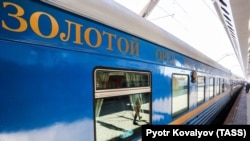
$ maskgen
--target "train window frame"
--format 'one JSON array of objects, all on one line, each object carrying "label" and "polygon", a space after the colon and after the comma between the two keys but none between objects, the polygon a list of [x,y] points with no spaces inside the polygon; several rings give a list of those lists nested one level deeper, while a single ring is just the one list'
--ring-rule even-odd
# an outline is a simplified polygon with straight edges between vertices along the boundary
[{"label": "train window frame", "polygon": [[[152,79],[152,74],[148,71],[119,69],[111,68],[113,69],[105,68],[96,68],[94,71],[94,120],[95,136],[96,140],[104,139],[104,132],[105,134],[105,138],[107,134],[111,135],[104,140],[113,140],[128,139],[133,138],[139,135],[140,131],[140,125],[151,124],[152,120],[152,87],[151,83]],[[128,79],[129,77],[128,72],[132,76],[140,76],[140,74],[144,75],[144,74],[148,76],[148,80],[146,82],[149,84],[145,86],[138,85],[133,87],[129,87],[100,89],[97,88],[98,79],[97,74],[98,71],[105,71],[110,79],[111,73],[108,72],[115,72],[126,75],[126,82],[133,79]],[[114,109],[110,111],[110,107],[114,107]],[[137,107],[141,108],[138,112]],[[117,122],[121,119],[122,121]]]},{"label": "train window frame", "polygon": [[[215,78],[214,77],[210,77],[209,80],[209,99],[213,98],[214,96],[214,92]],[[211,82],[214,82],[212,84],[211,86]],[[212,87],[212,92],[211,90]],[[213,81],[211,81],[211,80],[212,80]]]},{"label": "train window frame", "polygon": [[[190,81],[190,76],[187,74],[173,73],[171,77],[172,79],[172,86],[171,101],[172,105],[171,103],[171,112],[172,118],[175,118],[184,113],[188,111],[189,109],[189,102],[190,96],[189,98],[190,93],[190,89],[189,88],[190,84],[189,79]],[[174,84],[175,86],[174,78],[175,74],[177,76],[185,76],[186,78],[187,87],[186,96],[186,105],[184,106],[179,110],[174,110],[175,105],[174,92]],[[177,102],[177,105],[181,104]]]},{"label": "train window frame", "polygon": [[[197,104],[199,105],[205,102],[205,98],[206,84],[206,77],[204,76],[198,76],[197,81],[197,88],[198,86],[197,91],[198,91],[197,94]],[[203,85],[203,94],[198,93],[200,92],[199,88],[202,87]],[[201,79],[202,78],[203,78],[202,82],[203,80],[203,83],[200,83]],[[201,98],[201,94],[203,98],[199,99],[199,95]]]}]

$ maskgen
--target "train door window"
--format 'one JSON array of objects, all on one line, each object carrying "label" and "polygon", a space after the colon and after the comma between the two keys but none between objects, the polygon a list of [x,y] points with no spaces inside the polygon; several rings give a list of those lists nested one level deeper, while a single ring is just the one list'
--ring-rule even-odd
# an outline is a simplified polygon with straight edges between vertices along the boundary
[{"label": "train door window", "polygon": [[198,79],[198,90],[197,103],[200,104],[204,102],[205,100],[205,77],[201,76],[199,76]]},{"label": "train door window", "polygon": [[215,95],[219,95],[220,91],[220,78],[216,78],[215,81],[216,81],[215,84]]},{"label": "train door window", "polygon": [[101,141],[112,140],[112,141],[119,140],[129,140],[140,134],[140,125],[150,124],[150,115],[151,111],[150,107],[151,87],[151,76],[149,72],[118,70],[100,69],[96,69],[95,72],[95,135],[97,141]]},{"label": "train door window", "polygon": [[209,98],[212,98],[214,95],[214,78],[211,77],[209,80]]},{"label": "train door window", "polygon": [[172,116],[174,117],[181,114],[182,113],[188,110],[188,87],[188,75],[177,74],[173,74],[172,79]]}]

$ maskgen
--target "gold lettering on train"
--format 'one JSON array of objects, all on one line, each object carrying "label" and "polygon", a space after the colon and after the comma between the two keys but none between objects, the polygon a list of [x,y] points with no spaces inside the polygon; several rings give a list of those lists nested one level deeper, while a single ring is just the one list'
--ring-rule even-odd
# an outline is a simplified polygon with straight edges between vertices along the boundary
[{"label": "gold lettering on train", "polygon": [[157,60],[162,61],[161,56],[162,56],[160,51],[158,50],[155,51],[155,56]]},{"label": "gold lettering on train", "polygon": [[[84,37],[87,44],[91,47],[96,48],[100,46],[102,42],[102,38],[101,33],[96,29],[91,27],[89,28],[88,28],[85,30]],[[97,38],[96,43],[95,44],[91,43],[91,38],[90,40],[91,35],[90,37],[91,31],[94,31],[91,33],[95,33]]]},{"label": "gold lettering on train", "polygon": [[[17,12],[13,14],[14,13],[8,13],[8,16],[19,22],[19,26],[16,28],[11,27],[11,23],[8,23],[8,20],[3,20],[1,21],[3,29],[8,30],[14,32],[22,32],[26,31],[29,25],[32,31],[38,36],[44,38],[54,38],[59,35],[60,40],[64,42],[70,42],[72,38],[72,43],[80,45],[86,44],[89,47],[93,48],[97,48],[101,47],[101,45],[105,46],[107,51],[114,51],[116,48],[120,53],[133,55],[138,57],[140,54],[139,42],[133,38],[130,40],[123,36],[118,36],[117,34],[99,30],[94,27],[88,27],[84,28],[83,24],[78,23],[65,19],[64,22],[66,23],[67,27],[66,31],[60,31],[62,25],[58,23],[57,19],[48,13],[42,11],[38,11],[31,13],[29,21],[24,18],[25,10],[21,6],[14,3],[8,2],[3,2],[3,7],[5,8],[11,6],[15,8]],[[50,23],[51,28],[47,36],[41,30],[44,28],[41,28],[40,21],[42,16],[48,17],[48,22],[45,23]]]},{"label": "gold lettering on train", "polygon": [[112,44],[113,42],[113,38],[116,39],[116,35],[111,33],[109,33],[105,31],[103,31],[103,35],[107,35],[108,39],[108,47],[106,49],[111,51],[112,50],[113,50]]},{"label": "gold lettering on train", "polygon": [[[36,12],[32,14],[30,18],[30,23],[32,23],[31,26],[32,30],[39,36],[45,38],[53,38],[57,35],[59,30],[59,26],[57,22],[54,17],[53,17],[47,13],[43,12]],[[40,30],[39,25],[39,20],[41,15],[45,15],[46,16],[50,19],[51,25],[51,31],[49,35],[43,35]]]},{"label": "gold lettering on train", "polygon": [[156,59],[160,61],[165,62],[169,64],[175,65],[175,55],[169,52],[157,50],[155,52]]},{"label": "gold lettering on train", "polygon": [[131,50],[130,53],[132,55],[140,56],[139,55],[139,43],[137,41],[131,40],[130,43],[131,48],[129,49]]},{"label": "gold lettering on train", "polygon": [[[117,44],[118,50],[122,53],[127,53],[129,49],[129,44],[127,40],[128,39],[126,39],[122,37],[118,38]],[[123,46],[122,48],[122,44],[124,44]]]},{"label": "gold lettering on train", "polygon": [[75,36],[75,41],[74,39],[73,43],[78,44],[83,44],[81,40],[81,28],[83,25],[67,20],[65,20],[68,26],[68,29],[67,34],[63,33],[60,34],[60,39],[65,42],[69,41],[71,33],[71,24],[72,26],[75,25],[75,33],[76,31]]},{"label": "gold lettering on train", "polygon": [[16,21],[17,19],[19,23],[19,27],[17,28],[12,28],[7,25],[3,19],[2,22],[2,27],[7,30],[15,32],[22,32],[26,30],[28,26],[28,25],[25,19],[21,17],[24,15],[24,9],[20,6],[16,4],[8,2],[3,2],[3,7],[6,8],[8,6],[12,6],[16,8],[17,12],[15,14],[9,13],[8,14],[9,17],[12,17],[16,19]]}]

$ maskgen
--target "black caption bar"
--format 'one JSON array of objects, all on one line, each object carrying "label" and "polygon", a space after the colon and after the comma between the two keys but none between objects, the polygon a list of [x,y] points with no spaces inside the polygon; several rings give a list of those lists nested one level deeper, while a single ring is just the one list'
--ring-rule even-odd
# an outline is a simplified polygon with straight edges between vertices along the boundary
[{"label": "black caption bar", "polygon": [[250,129],[250,125],[143,125],[142,128],[142,141],[153,140],[174,139],[178,139],[195,140],[199,141],[204,140],[211,140],[213,139],[217,141],[218,140],[232,139],[244,141],[250,140],[250,135],[249,131]]}]

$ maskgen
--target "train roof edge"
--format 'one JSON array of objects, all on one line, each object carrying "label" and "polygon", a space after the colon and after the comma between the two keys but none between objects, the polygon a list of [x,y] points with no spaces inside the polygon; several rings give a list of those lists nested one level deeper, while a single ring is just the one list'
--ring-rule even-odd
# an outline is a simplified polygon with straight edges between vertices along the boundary
[{"label": "train roof edge", "polygon": [[[61,1],[55,0],[41,0],[41,1],[66,10],[75,14],[86,17],[106,25],[116,28],[120,30],[139,37],[140,38],[147,40],[151,42],[162,46],[177,52],[193,58],[202,62],[209,65],[231,73],[230,70],[221,65],[210,58],[196,49],[192,47],[186,43],[170,33],[164,30],[143,18],[136,14],[119,4],[111,0],[86,0],[82,3],[77,0],[59,0]],[[129,23],[129,28],[127,27]]]}]

